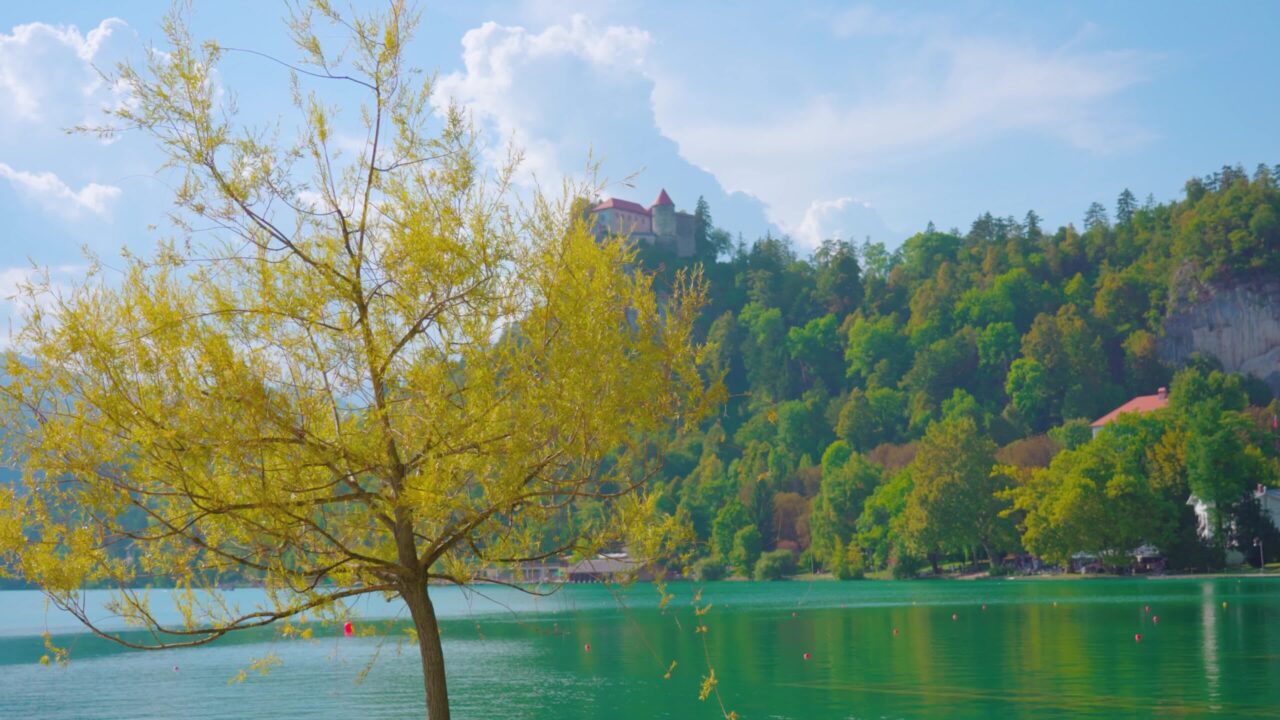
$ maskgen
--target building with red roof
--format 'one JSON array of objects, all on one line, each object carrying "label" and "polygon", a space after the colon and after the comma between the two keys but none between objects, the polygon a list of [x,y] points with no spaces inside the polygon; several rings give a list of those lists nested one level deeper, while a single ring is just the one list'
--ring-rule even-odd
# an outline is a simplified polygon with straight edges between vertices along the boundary
[{"label": "building with red roof", "polygon": [[636,241],[671,249],[680,257],[690,257],[695,254],[694,227],[694,216],[689,213],[676,211],[674,202],[663,188],[653,203],[647,209],[639,204],[625,199],[609,198],[597,204],[591,209],[594,231],[598,238],[609,236],[624,236]]},{"label": "building with red roof", "polygon": [[1129,413],[1146,413],[1162,409],[1168,406],[1168,392],[1166,387],[1160,387],[1155,395],[1139,396],[1134,398],[1094,421],[1090,425],[1094,436],[1098,435],[1102,428],[1113,422],[1121,415]]}]

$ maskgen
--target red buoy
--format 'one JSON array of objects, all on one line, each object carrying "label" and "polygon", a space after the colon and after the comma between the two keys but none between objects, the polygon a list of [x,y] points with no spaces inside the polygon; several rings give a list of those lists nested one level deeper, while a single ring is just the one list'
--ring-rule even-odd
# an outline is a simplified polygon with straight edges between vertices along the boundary
[{"label": "red buoy", "polygon": [[895,628],[893,630],[893,634],[895,637],[899,635],[899,629]]},{"label": "red buoy", "polygon": [[1150,606],[1148,605],[1144,605],[1144,612],[1146,613],[1150,613]]},{"label": "red buoy", "polygon": [[1142,640],[1142,635],[1139,633],[1134,635],[1135,642],[1141,642]]},{"label": "red buoy", "polygon": [[349,637],[353,636],[354,631],[352,622],[348,621],[344,623],[343,630],[344,636]]},{"label": "red buoy", "polygon": [[803,652],[803,660],[807,661],[810,660],[811,656],[809,652],[805,652],[804,654]]},{"label": "red buoy", "polygon": [[1159,619],[1158,616],[1153,616],[1152,619],[1153,624],[1158,624]]},{"label": "red buoy", "polygon": [[584,646],[584,651],[589,653],[591,651],[591,647],[590,643],[586,643]]}]

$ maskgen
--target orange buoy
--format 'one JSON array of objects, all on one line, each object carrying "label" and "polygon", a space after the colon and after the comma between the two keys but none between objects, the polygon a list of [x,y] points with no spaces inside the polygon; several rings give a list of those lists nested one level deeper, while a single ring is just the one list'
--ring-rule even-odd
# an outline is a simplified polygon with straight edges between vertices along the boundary
[{"label": "orange buoy", "polygon": [[354,631],[352,622],[348,621],[344,623],[343,630],[344,636],[349,637],[353,636]]},{"label": "orange buoy", "polygon": [[1134,635],[1135,642],[1141,642],[1142,640],[1142,635],[1139,633]]},{"label": "orange buoy", "polygon": [[807,661],[811,659],[811,656],[809,652],[804,652],[802,658],[803,656],[803,660]]},{"label": "orange buoy", "polygon": [[892,632],[895,637],[899,635],[899,629],[895,628],[894,628]]},{"label": "orange buoy", "polygon": [[1227,601],[1223,601],[1222,604],[1222,606],[1225,610],[1228,606],[1228,605]]},{"label": "orange buoy", "polygon": [[590,643],[586,643],[585,645],[584,643],[584,651],[589,653],[591,651],[591,647]]}]

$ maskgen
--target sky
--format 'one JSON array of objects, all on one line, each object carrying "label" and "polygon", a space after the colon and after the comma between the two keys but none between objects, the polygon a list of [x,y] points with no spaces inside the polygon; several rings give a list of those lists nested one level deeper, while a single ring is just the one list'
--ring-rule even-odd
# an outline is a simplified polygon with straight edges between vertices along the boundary
[{"label": "sky", "polygon": [[[422,23],[408,53],[414,65],[436,75],[435,107],[457,103],[470,111],[495,159],[510,142],[525,150],[520,182],[550,186],[598,161],[605,194],[649,204],[664,187],[682,210],[706,197],[716,224],[749,240],[769,232],[789,235],[802,251],[828,238],[882,241],[892,246],[928,225],[965,228],[983,211],[1020,217],[1033,208],[1049,227],[1076,222],[1095,199],[1109,206],[1123,189],[1162,201],[1179,198],[1184,181],[1228,165],[1280,164],[1277,31],[1280,2],[955,2],[943,3],[741,2],[731,3],[606,0],[481,1],[421,4]],[[35,272],[62,286],[76,283],[93,254],[108,266],[124,246],[141,253],[175,233],[167,220],[172,182],[147,138],[126,134],[110,142],[65,130],[102,121],[104,108],[128,101],[127,91],[98,73],[163,45],[164,0],[62,0],[56,3],[0,3],[0,348],[26,309],[7,297]],[[193,34],[294,61],[298,56],[284,29],[285,5],[264,0],[194,0]],[[231,54],[217,72],[249,121],[295,128],[285,70],[253,55]]]}]

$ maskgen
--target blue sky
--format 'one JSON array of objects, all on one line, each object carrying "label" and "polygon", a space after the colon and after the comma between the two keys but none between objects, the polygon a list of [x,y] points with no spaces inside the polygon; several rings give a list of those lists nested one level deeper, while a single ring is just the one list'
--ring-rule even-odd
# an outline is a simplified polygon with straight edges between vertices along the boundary
[{"label": "blue sky", "polygon": [[[885,3],[788,2],[696,3],[608,0],[529,0],[525,2],[425,3],[422,27],[411,51],[416,66],[437,72],[439,96],[467,105],[496,149],[512,139],[527,150],[524,180],[554,183],[561,174],[579,172],[592,152],[611,183],[605,193],[649,203],[664,185],[681,208],[706,195],[718,224],[749,239],[769,230],[790,234],[802,248],[834,236],[897,242],[930,222],[964,228],[981,211],[1020,216],[1033,207],[1052,226],[1077,221],[1094,199],[1110,205],[1123,187],[1162,200],[1178,197],[1184,180],[1228,164],[1280,163],[1277,31],[1280,27],[1280,3],[1128,2],[1029,3],[1021,2]],[[0,298],[35,265],[50,270],[55,282],[73,282],[84,266],[83,247],[110,261],[122,245],[143,251],[166,233],[167,183],[145,138],[126,136],[112,143],[63,133],[63,128],[100,117],[102,107],[126,99],[92,72],[164,42],[158,26],[167,2],[64,0],[57,3],[4,3],[0,13]],[[238,0],[196,1],[195,33],[231,45],[294,58],[281,24],[283,4]],[[248,118],[269,122],[285,111],[286,74],[260,59],[233,55],[220,70],[220,78],[235,91]],[[0,323],[22,310],[0,299]]]}]

